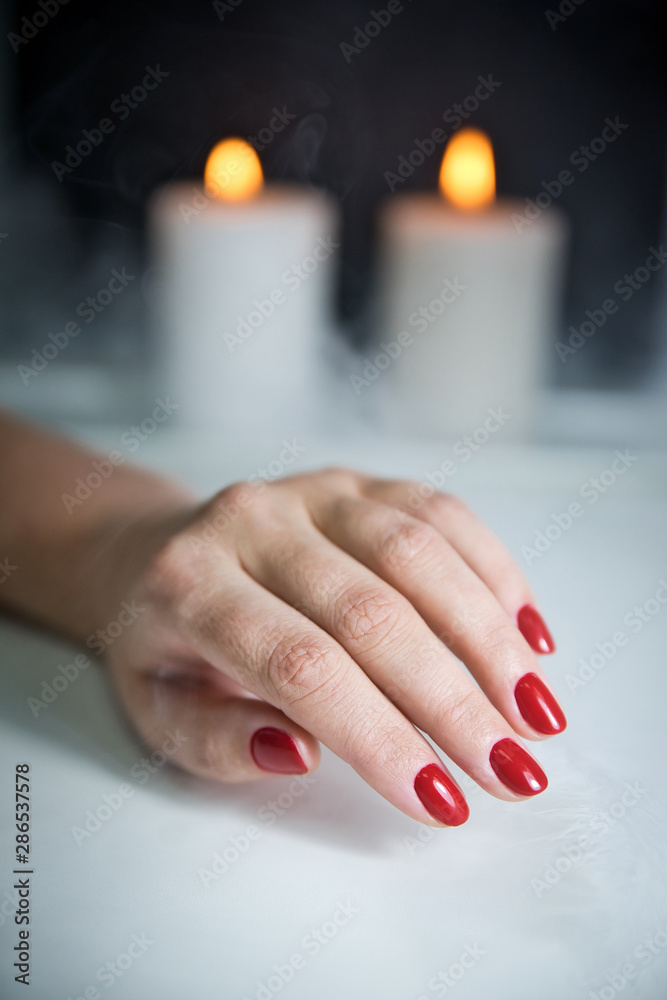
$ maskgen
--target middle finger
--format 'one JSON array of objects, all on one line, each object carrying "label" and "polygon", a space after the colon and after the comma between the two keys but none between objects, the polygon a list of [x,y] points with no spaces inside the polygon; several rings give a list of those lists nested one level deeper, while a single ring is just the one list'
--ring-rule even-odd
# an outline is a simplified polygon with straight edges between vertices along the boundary
[{"label": "middle finger", "polygon": [[295,521],[289,532],[289,546],[270,545],[240,553],[245,568],[261,585],[312,619],[352,656],[367,675],[417,727],[428,733],[445,753],[491,794],[505,799],[534,794],[546,788],[546,778],[538,765],[516,738],[516,733],[414,609],[406,597],[309,526]]}]

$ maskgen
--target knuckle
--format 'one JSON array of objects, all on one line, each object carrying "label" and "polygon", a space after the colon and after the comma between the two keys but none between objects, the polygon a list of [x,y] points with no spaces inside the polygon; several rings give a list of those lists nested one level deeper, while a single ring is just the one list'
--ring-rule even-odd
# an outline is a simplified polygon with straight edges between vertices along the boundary
[{"label": "knuckle", "polygon": [[252,490],[253,484],[249,482],[241,481],[227,486],[216,494],[211,502],[212,511],[213,515],[223,513],[228,515],[237,516],[240,512],[248,507],[252,501]]},{"label": "knuckle", "polygon": [[376,589],[369,589],[346,594],[338,600],[334,609],[334,625],[336,632],[343,640],[358,644],[374,646],[382,642],[397,624],[400,612],[394,600],[388,595]]},{"label": "knuckle", "polygon": [[215,494],[202,508],[196,521],[191,527],[191,544],[194,551],[198,554],[212,545],[216,549],[229,547],[230,543],[233,545],[234,530],[237,523],[243,526],[261,521],[267,524],[272,523],[271,510],[272,502],[269,495],[270,484],[260,480],[236,482]]},{"label": "knuckle", "polygon": [[485,658],[496,660],[509,649],[517,649],[519,640],[518,630],[510,621],[497,623],[481,630],[477,643],[478,650]]},{"label": "knuckle", "polygon": [[410,518],[405,518],[391,528],[380,543],[379,552],[379,557],[383,564],[393,571],[400,571],[405,569],[434,552],[438,537],[436,530],[424,522]]},{"label": "knuckle", "polygon": [[336,673],[332,653],[319,638],[306,637],[296,640],[292,639],[279,643],[269,656],[266,666],[266,683],[271,694],[277,696],[282,704],[289,705],[322,692],[324,697],[331,694],[331,689]]},{"label": "knuckle", "polygon": [[485,696],[476,688],[470,688],[464,692],[455,696],[449,695],[443,699],[436,717],[437,726],[445,731],[460,727],[468,732],[476,730],[480,725],[486,714],[488,706]]},{"label": "knuckle", "polygon": [[186,599],[194,590],[200,577],[200,573],[186,537],[182,533],[174,536],[152,557],[144,575],[144,584],[148,596],[162,606],[172,607]]},{"label": "knuckle", "polygon": [[357,492],[361,482],[362,478],[359,473],[342,466],[328,466],[316,475],[324,480],[330,488],[337,492],[348,495]]},{"label": "knuckle", "polygon": [[469,513],[470,509],[465,501],[455,494],[440,492],[436,491],[433,496],[426,501],[427,505],[436,512],[446,517]]},{"label": "knuckle", "polygon": [[400,774],[404,766],[406,754],[406,727],[386,718],[387,713],[381,713],[379,717],[375,714],[371,725],[357,726],[349,733],[345,741],[345,753],[348,760],[356,766],[371,767],[389,774]]}]

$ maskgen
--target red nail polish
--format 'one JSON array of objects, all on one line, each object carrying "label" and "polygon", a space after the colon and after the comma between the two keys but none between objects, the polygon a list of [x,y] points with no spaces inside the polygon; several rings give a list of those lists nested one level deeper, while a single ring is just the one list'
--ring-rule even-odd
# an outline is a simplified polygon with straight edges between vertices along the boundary
[{"label": "red nail polish", "polygon": [[540,678],[534,673],[526,673],[517,683],[515,687],[515,697],[520,713],[528,724],[539,733],[547,735],[554,735],[565,730],[567,723],[564,713],[555,698]]},{"label": "red nail polish", "polygon": [[516,793],[525,796],[532,796],[545,790],[548,784],[547,777],[537,762],[518,744],[509,738],[505,738],[496,743],[490,752],[490,763],[497,777],[509,788]]},{"label": "red nail polish", "polygon": [[523,636],[535,652],[545,654],[553,653],[555,649],[555,643],[541,615],[531,605],[526,604],[519,611],[517,615],[517,625]]},{"label": "red nail polish", "polygon": [[307,768],[298,751],[296,744],[288,733],[273,727],[265,727],[256,731],[251,738],[250,749],[253,758],[258,767],[266,771],[285,774],[303,774],[307,772]]},{"label": "red nail polish", "polygon": [[423,768],[416,777],[414,784],[415,790],[421,802],[427,811],[435,820],[448,826],[460,826],[469,818],[469,810],[468,805],[461,791],[437,764],[429,764]]}]

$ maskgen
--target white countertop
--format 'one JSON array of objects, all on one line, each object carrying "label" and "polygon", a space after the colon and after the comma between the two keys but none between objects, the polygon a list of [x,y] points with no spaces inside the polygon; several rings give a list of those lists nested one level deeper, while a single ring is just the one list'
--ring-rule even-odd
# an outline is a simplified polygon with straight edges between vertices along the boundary
[{"label": "white countertop", "polygon": [[[460,464],[446,486],[469,500],[508,544],[530,576],[557,641],[558,654],[544,661],[569,718],[568,732],[535,750],[551,778],[547,793],[519,805],[496,801],[463,778],[471,806],[470,821],[456,830],[430,831],[397,812],[328,751],[307,789],[287,778],[246,787],[215,787],[164,766],[148,776],[139,762],[146,754],[117,712],[101,662],[82,672],[36,719],[27,704],[78,650],[14,623],[1,623],[2,675],[0,757],[4,851],[0,880],[0,948],[2,997],[67,1000],[96,987],[100,997],[217,1000],[339,1000],[414,1000],[452,995],[459,1000],[551,1000],[616,996],[663,1000],[667,992],[667,811],[665,769],[667,606],[650,601],[667,578],[667,463],[661,454],[643,455],[593,503],[581,496],[582,486],[610,465],[615,447],[589,451],[489,447]],[[230,437],[193,441],[167,428],[141,445],[135,460],[180,474],[205,494],[264,466],[280,451],[280,438],[251,444]],[[31,991],[13,982],[10,957],[18,929],[13,924],[11,820],[14,764],[23,760],[31,763],[33,842]],[[305,440],[301,468],[341,462],[396,476],[422,477],[451,456],[451,447],[386,440],[361,431],[353,437]],[[574,499],[582,501],[585,513],[528,566],[521,549]],[[132,789],[94,834],[78,843],[72,831],[109,799],[117,804],[121,784]],[[594,668],[581,667],[620,630],[628,642]],[[102,449],[113,449],[125,427],[89,434]],[[129,948],[134,958],[120,958],[122,977],[102,968]],[[213,872],[215,852],[229,860],[226,872]],[[633,608],[647,606],[640,626]]]}]

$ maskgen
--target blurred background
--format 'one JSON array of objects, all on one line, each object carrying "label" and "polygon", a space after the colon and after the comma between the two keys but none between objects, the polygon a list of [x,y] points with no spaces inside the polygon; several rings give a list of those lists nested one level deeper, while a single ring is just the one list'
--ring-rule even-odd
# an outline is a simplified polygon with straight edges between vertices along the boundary
[{"label": "blurred background", "polygon": [[[415,481],[414,509],[438,487],[455,489],[499,535],[530,578],[560,645],[548,668],[571,725],[567,737],[538,747],[551,782],[550,799],[499,803],[459,772],[474,812],[462,838],[433,838],[375,794],[342,762],[327,752],[313,788],[273,826],[263,820],[271,791],[263,783],[217,791],[165,767],[83,846],[72,833],[129,780],[143,752],[111,698],[109,673],[94,666],[37,718],[29,705],[65,672],[75,650],[4,621],[0,759],[30,761],[35,774],[35,998],[88,996],[99,965],[125,949],[131,934],[146,932],[156,947],[114,985],[114,998],[267,996],[262,983],[347,898],[359,903],[359,917],[285,989],[285,997],[416,997],[474,941],[489,951],[455,997],[525,1000],[616,995],[665,1000],[665,929],[664,671],[667,461],[666,84],[664,0],[329,0],[5,0],[0,6],[0,404],[71,432],[112,455],[177,475],[204,497],[241,478],[269,479],[333,463]],[[437,194],[440,155],[415,155],[436,129],[455,132],[456,105],[469,100],[469,123],[487,132],[494,147],[499,211],[443,216]],[[267,199],[253,206],[200,210],[204,165],[213,144],[233,134],[252,140],[264,169]],[[289,291],[279,274],[315,252],[315,231],[341,245],[237,350],[222,341],[274,291]],[[208,891],[200,873],[253,828],[262,840]],[[430,397],[432,422],[422,422],[423,439],[392,416],[400,389],[416,407]],[[550,213],[567,221],[568,242],[537,254],[530,241]],[[80,503],[103,483],[93,465],[71,487]],[[420,303],[440,312],[421,337],[406,318]],[[271,209],[272,187],[291,182],[293,213]],[[176,426],[201,396],[209,427]],[[421,193],[428,202],[388,221],[386,207]],[[537,386],[536,405],[517,435],[515,411]],[[314,341],[324,344],[319,382],[305,357]],[[509,220],[512,197],[523,217],[542,213],[518,234]],[[161,234],[156,240],[156,195],[167,185],[175,199],[160,210]],[[439,350],[456,330],[460,366]],[[630,782],[643,796],[625,815]],[[13,876],[6,865],[0,926]],[[452,430],[458,407],[466,411],[462,436]],[[386,260],[388,223],[393,225],[393,261]],[[482,77],[489,99],[471,99]],[[570,850],[586,845],[581,865]]]},{"label": "blurred background", "polygon": [[[332,336],[362,352],[373,336],[377,268],[376,209],[390,194],[386,173],[396,170],[400,158],[442,121],[442,113],[472,91],[479,75],[503,84],[474,114],[474,124],[492,136],[499,195],[533,199],[572,162],[569,157],[599,135],[607,117],[628,127],[554,199],[572,226],[563,295],[552,338],[562,340],[611,294],[615,283],[638,268],[665,237],[667,66],[664,57],[664,9],[660,0],[621,2],[501,3],[406,0],[392,22],[356,53],[344,48],[371,16],[367,0],[317,5],[300,0],[211,2],[28,1],[3,4],[0,129],[0,390],[5,404],[61,423],[69,419],[102,420],[145,409],[156,352],[150,300],[160,282],[147,246],[147,207],[152,194],[166,182],[200,180],[211,145],[226,135],[257,136],[279,107],[294,117],[259,152],[266,178],[326,189],[341,206],[342,238],[335,288],[337,329]],[[648,444],[664,444],[664,398],[667,385],[667,274],[658,268],[606,322],[603,329],[563,364],[551,348],[541,436],[547,440],[597,442],[623,434]],[[52,332],[73,319],[77,304],[107,285],[113,268],[136,276],[68,346],[66,358],[26,386],[16,368]],[[78,165],[64,169],[66,150],[108,115],[116,126]],[[439,157],[429,157],[401,182],[400,191],[436,190]],[[132,107],[121,99],[157,65],[163,73],[159,85]]]}]

